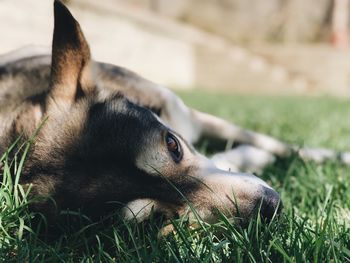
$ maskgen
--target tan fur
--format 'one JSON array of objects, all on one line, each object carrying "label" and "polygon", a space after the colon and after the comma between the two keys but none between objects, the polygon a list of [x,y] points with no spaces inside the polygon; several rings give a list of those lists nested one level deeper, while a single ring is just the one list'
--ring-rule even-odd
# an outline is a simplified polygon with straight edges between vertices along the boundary
[{"label": "tan fur", "polygon": [[[197,213],[203,220],[212,221],[217,218],[219,210],[228,216],[240,216],[244,219],[248,219],[260,201],[264,203],[263,209],[267,214],[266,218],[271,218],[271,212],[277,209],[281,197],[263,181],[252,175],[219,170],[212,161],[195,151],[190,144],[196,141],[203,135],[215,134],[222,139],[231,134],[244,141],[252,139],[255,144],[272,151],[279,152],[284,151],[284,145],[268,137],[247,132],[243,132],[238,128],[214,117],[190,109],[173,93],[122,68],[91,61],[89,47],[78,24],[64,5],[60,1],[55,1],[55,23],[50,76],[44,67],[46,75],[40,77],[47,82],[33,93],[20,89],[14,94],[19,98],[0,113],[0,117],[4,124],[0,125],[0,147],[4,147],[21,134],[25,135],[23,140],[28,139],[38,126],[42,124],[25,166],[21,183],[32,186],[32,193],[37,196],[54,198],[59,209],[85,209],[91,214],[103,215],[110,201],[129,203],[131,210],[138,210],[139,214],[146,202],[152,203],[136,219],[146,219],[152,211],[164,214],[171,219],[176,215],[183,215],[195,220]],[[32,69],[26,72],[28,59],[8,66],[23,69],[19,78],[24,90],[28,87],[22,81],[25,75],[30,80]],[[176,159],[166,143],[166,136],[170,133],[177,141],[178,149],[181,149],[181,158]],[[38,210],[50,213],[52,209],[47,201],[36,203]],[[45,62],[37,61],[39,67],[45,66]],[[133,214],[124,211],[129,219]]]}]

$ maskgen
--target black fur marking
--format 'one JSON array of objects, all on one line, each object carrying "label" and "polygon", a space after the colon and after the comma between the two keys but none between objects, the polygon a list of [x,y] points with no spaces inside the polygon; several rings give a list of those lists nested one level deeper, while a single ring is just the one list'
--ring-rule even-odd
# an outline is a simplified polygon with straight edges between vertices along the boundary
[{"label": "black fur marking", "polygon": [[[156,176],[150,175],[136,167],[135,161],[140,151],[147,141],[167,130],[167,127],[163,126],[148,109],[135,105],[119,94],[110,100],[93,104],[90,106],[82,137],[76,139],[69,154],[65,152],[61,153],[59,148],[53,150],[52,160],[35,160],[30,169],[29,174],[25,178],[32,180],[41,177],[43,181],[50,181],[50,177],[60,179],[61,183],[56,186],[53,198],[57,203],[59,209],[81,209],[84,213],[93,218],[97,218],[117,209],[117,204],[124,203],[140,198],[151,198],[181,206],[184,201],[182,195],[192,194],[198,189],[199,184],[196,180],[189,176],[191,167],[184,171],[175,171],[173,175],[162,175]],[[52,209],[51,206],[43,205],[37,209]],[[44,213],[50,213],[50,211],[40,211]]]},{"label": "black fur marking", "polygon": [[159,118],[162,112],[162,109],[158,107],[147,107],[146,105],[146,109],[147,108],[157,115]]}]

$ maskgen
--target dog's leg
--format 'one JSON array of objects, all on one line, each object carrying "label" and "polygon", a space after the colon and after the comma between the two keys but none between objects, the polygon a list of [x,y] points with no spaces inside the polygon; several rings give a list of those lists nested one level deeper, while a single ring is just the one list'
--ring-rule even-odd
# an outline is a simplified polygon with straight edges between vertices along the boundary
[{"label": "dog's leg", "polygon": [[[280,157],[286,157],[293,153],[295,153],[305,160],[309,160],[321,163],[326,161],[339,159],[344,164],[350,165],[350,153],[339,153],[333,150],[318,148],[307,148],[288,144],[267,135],[245,129],[227,121],[212,115],[192,109],[186,106],[180,98],[170,91],[161,89],[153,91],[155,93],[160,92],[158,97],[164,99],[161,118],[168,125],[180,134],[189,142],[193,144],[203,137],[235,142],[246,145],[245,147],[239,148],[227,154],[225,158],[221,155],[220,159],[231,159],[235,156],[239,156],[247,161],[251,157],[264,155],[266,159],[266,164],[271,163],[271,154]],[[234,168],[241,170],[251,169],[251,171],[258,171],[266,165],[256,163],[252,163],[250,168],[243,165],[231,162],[230,166],[234,171]],[[247,144],[252,147],[247,148]]]},{"label": "dog's leg", "polygon": [[[338,160],[344,164],[350,165],[350,152],[338,152],[330,149],[318,148],[309,148],[292,145],[287,144],[269,136],[259,133],[244,129],[234,124],[214,116],[194,110],[191,110],[191,117],[194,123],[193,127],[200,130],[195,132],[200,134],[200,136],[219,139],[228,141],[232,141],[250,145],[256,147],[256,148],[251,148],[247,151],[245,147],[234,150],[224,158],[222,155],[222,160],[227,158],[232,159],[230,156],[240,156],[245,159],[249,158],[246,152],[254,152],[251,157],[252,159],[254,155],[259,155],[257,149],[258,148],[265,151],[264,155],[272,154],[279,157],[285,157],[294,152],[299,155],[302,159],[322,163],[326,161],[333,161]],[[239,163],[237,168],[244,168]],[[234,165],[235,163],[230,164]]]},{"label": "dog's leg", "polygon": [[225,141],[236,141],[244,144],[248,144],[267,151],[278,156],[287,156],[291,151],[290,146],[278,140],[266,135],[244,129],[234,124],[217,117],[191,109],[184,104],[181,99],[168,90],[165,94],[161,118],[171,127],[185,138],[189,143],[194,143],[202,137],[206,137],[224,140]]},{"label": "dog's leg", "polygon": [[248,144],[276,155],[277,156],[286,156],[290,154],[292,149],[289,145],[269,136],[259,133],[244,129],[234,124],[217,117],[208,114],[193,110],[192,114],[194,121],[198,123],[197,127],[201,128],[201,136],[237,142],[244,144]]}]

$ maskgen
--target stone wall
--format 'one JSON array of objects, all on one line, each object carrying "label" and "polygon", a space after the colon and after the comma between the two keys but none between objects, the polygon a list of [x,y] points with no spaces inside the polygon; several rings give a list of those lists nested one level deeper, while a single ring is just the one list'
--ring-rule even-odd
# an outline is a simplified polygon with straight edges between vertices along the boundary
[{"label": "stone wall", "polygon": [[[165,14],[166,6],[161,7],[156,0],[99,0],[76,0],[68,2],[71,10],[81,25],[90,44],[93,57],[98,60],[124,66],[157,83],[176,88],[201,88],[253,94],[319,94],[350,95],[350,54],[348,50],[335,50],[327,45],[272,45],[268,43],[256,45],[235,45],[229,37],[208,31],[196,26],[173,19],[188,3],[179,1],[174,7],[171,14]],[[3,36],[0,42],[0,54],[28,44],[51,45],[53,19],[52,2],[45,0],[1,0],[0,5],[0,31]],[[163,11],[160,16],[160,7]]]},{"label": "stone wall", "polygon": [[233,40],[239,42],[246,42],[266,40],[277,42],[308,42],[318,40],[328,41],[330,37],[330,19],[332,4],[332,0],[269,0],[265,1],[261,0],[178,0],[174,1],[170,0],[132,0],[133,4],[151,9],[163,15],[187,22],[209,31],[220,34]]}]

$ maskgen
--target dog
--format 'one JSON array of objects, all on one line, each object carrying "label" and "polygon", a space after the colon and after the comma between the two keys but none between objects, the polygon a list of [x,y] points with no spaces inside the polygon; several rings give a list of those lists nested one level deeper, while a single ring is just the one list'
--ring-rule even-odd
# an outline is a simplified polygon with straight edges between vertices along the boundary
[{"label": "dog", "polygon": [[[258,172],[273,163],[276,157],[285,157],[295,153],[303,158],[320,162],[337,159],[350,164],[350,153],[339,153],[330,150],[301,148],[287,144],[266,135],[247,130],[214,116],[189,108],[174,93],[162,86],[151,82],[124,68],[91,60],[89,46],[78,23],[64,4],[57,0],[54,3],[54,29],[51,55],[46,49],[31,48],[18,50],[0,57],[0,154],[12,156],[8,149],[17,139],[17,145],[35,137],[23,168],[20,183],[25,187],[31,187],[31,194],[41,199],[32,205],[33,209],[54,218],[59,210],[80,210],[90,216],[104,216],[115,209],[111,201],[126,205],[120,212],[125,219],[135,219],[139,222],[147,219],[155,212],[170,218],[184,215],[193,220],[199,217],[208,223],[217,220],[219,212],[247,221],[258,207],[262,218],[269,220],[281,211],[282,202],[279,194],[264,181],[249,172]],[[228,151],[215,154],[209,159],[197,152],[192,145],[203,137],[211,139],[236,142],[240,145]],[[51,198],[55,201],[55,207],[50,203]]]}]

